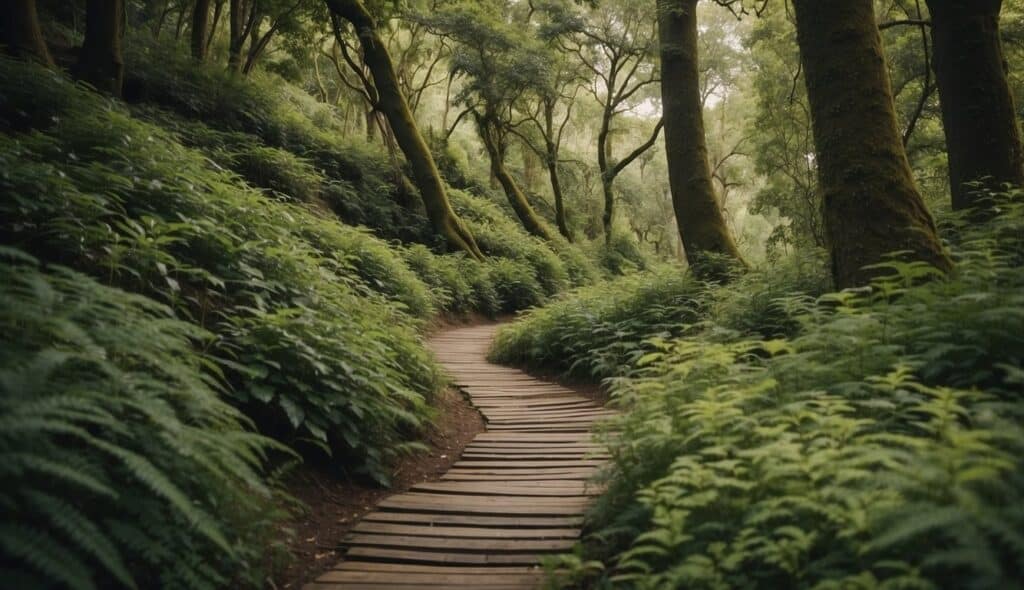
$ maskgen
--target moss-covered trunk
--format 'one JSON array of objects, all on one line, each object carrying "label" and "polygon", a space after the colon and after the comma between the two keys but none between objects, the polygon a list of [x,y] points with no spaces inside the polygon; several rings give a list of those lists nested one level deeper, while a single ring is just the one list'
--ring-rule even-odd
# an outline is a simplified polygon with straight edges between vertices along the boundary
[{"label": "moss-covered trunk", "polygon": [[230,0],[229,11],[229,41],[228,66],[231,71],[240,72],[242,65],[242,51],[244,44],[246,33],[245,31],[248,17],[245,0]]},{"label": "moss-covered trunk", "polygon": [[611,154],[611,140],[610,127],[612,116],[612,109],[606,105],[602,117],[602,123],[598,135],[598,165],[601,181],[603,202],[602,225],[606,244],[611,242],[612,225],[614,217],[614,194],[613,189],[614,177],[612,173],[610,164]]},{"label": "moss-covered trunk", "polygon": [[0,11],[0,26],[2,26],[2,41],[8,53],[26,59],[33,59],[47,66],[52,66],[53,62],[41,32],[35,0],[11,0],[7,7]]},{"label": "moss-covered trunk", "polygon": [[503,189],[512,208],[526,230],[531,234],[549,241],[552,237],[547,227],[531,206],[525,195],[506,168],[504,162],[505,155],[503,142],[498,125],[493,116],[486,114],[476,116],[479,134],[489,157],[491,174]]},{"label": "moss-covered trunk", "polygon": [[446,193],[444,185],[430,151],[417,126],[400,88],[393,64],[383,41],[379,36],[373,19],[359,0],[326,0],[328,8],[338,16],[350,22],[357,32],[363,48],[365,61],[372,75],[379,98],[377,108],[387,117],[395,139],[408,161],[428,215],[436,231],[443,236],[451,247],[465,252],[477,259],[483,259],[482,254],[471,233],[452,208]]},{"label": "moss-covered trunk", "polygon": [[196,0],[193,8],[193,12],[191,36],[191,49],[192,57],[201,62],[205,60],[207,52],[207,34],[209,26],[210,0]]},{"label": "moss-covered trunk", "polygon": [[99,90],[120,97],[123,85],[124,67],[122,47],[125,28],[125,8],[123,0],[88,0],[86,11],[86,26],[84,42],[74,72],[76,77],[89,83]]},{"label": "moss-covered trunk", "polygon": [[884,261],[887,254],[902,250],[904,259],[925,261],[946,272],[952,266],[937,237],[934,222],[916,187],[897,126],[891,87],[871,0],[794,0],[800,51],[811,110],[820,188],[835,281],[840,289],[866,284],[876,272],[863,267]]},{"label": "moss-covered trunk", "polygon": [[564,204],[564,196],[562,191],[558,167],[558,153],[557,146],[553,143],[549,141],[547,145],[546,153],[547,167],[554,200],[556,223],[559,231],[568,241],[572,242],[572,236],[567,223],[567,217]]},{"label": "moss-covered trunk", "polygon": [[1006,64],[1002,49],[999,24],[1002,0],[927,0],[932,19],[933,59],[940,99],[949,160],[949,172],[954,210],[977,206],[977,193],[965,184],[983,180],[983,186],[996,190],[1006,183],[1017,185],[1024,184],[1021,143],[1014,103],[1007,79]]},{"label": "moss-covered trunk", "polygon": [[701,259],[708,254],[726,255],[744,264],[726,223],[716,197],[708,158],[699,81],[698,57],[697,0],[658,0],[658,15],[661,61],[663,110],[669,178],[677,225],[689,263],[699,270]]}]

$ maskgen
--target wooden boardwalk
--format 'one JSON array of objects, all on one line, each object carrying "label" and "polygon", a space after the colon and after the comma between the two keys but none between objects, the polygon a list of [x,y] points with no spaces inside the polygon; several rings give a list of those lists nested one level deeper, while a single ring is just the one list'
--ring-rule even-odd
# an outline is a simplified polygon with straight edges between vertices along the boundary
[{"label": "wooden boardwalk", "polygon": [[515,590],[538,588],[543,578],[538,562],[543,556],[568,551],[579,537],[583,512],[598,491],[588,480],[607,459],[603,449],[591,440],[591,425],[612,412],[560,385],[530,377],[521,371],[488,363],[485,357],[497,326],[481,326],[448,330],[430,342],[438,358],[487,421],[487,429],[472,441],[460,458],[438,482],[415,485],[409,492],[389,496],[352,529],[345,558],[305,590],[346,590],[425,587],[432,588]]}]

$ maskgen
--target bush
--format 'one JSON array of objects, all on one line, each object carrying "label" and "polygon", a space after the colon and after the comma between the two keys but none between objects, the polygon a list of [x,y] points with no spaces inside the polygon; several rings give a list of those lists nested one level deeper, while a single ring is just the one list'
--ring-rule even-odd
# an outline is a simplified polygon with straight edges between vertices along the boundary
[{"label": "bush", "polygon": [[[230,360],[231,397],[257,420],[262,430],[292,443],[309,443],[354,457],[354,464],[383,482],[387,477],[387,454],[401,447],[427,415],[425,402],[440,385],[440,378],[412,327],[413,320],[374,292],[380,290],[424,313],[430,306],[425,286],[379,241],[321,218],[308,209],[264,197],[156,127],[131,118],[117,106],[46,71],[9,60],[0,60],[0,70],[6,80],[17,80],[6,91],[9,104],[28,105],[41,90],[74,96],[67,111],[52,113],[46,128],[16,137],[0,136],[0,161],[5,172],[0,185],[13,198],[0,203],[4,241],[22,245],[43,260],[63,262],[128,289],[163,298],[183,316],[219,335],[212,351]],[[368,287],[362,279],[382,279]]]},{"label": "bush", "polygon": [[[310,163],[326,182],[320,189],[320,196],[347,224],[368,226],[386,238],[430,243],[430,227],[420,204],[403,192],[395,182],[397,172],[382,147],[372,145],[347,132],[332,106],[319,103],[312,97],[273,74],[257,71],[245,77],[233,75],[217,64],[199,65],[172,47],[156,44],[147,36],[137,36],[129,45],[133,94],[128,97],[131,102],[149,105],[141,111],[151,115],[153,104],[172,111],[190,122],[176,127],[195,128],[194,120],[215,126],[222,140],[231,139],[233,134],[243,133],[250,138],[235,149],[245,154],[254,149],[275,148],[292,154],[297,161],[289,158],[288,166],[295,172],[300,172],[297,162]],[[240,161],[239,170],[246,178],[252,170]],[[211,139],[211,133],[200,133],[203,139]],[[265,187],[259,175],[254,184]],[[302,173],[301,178],[308,181],[309,175]]]},{"label": "bush", "polygon": [[1020,578],[1024,561],[1024,464],[1024,403],[1019,395],[1024,382],[1024,197],[1017,193],[1001,201],[1002,214],[987,224],[966,225],[953,239],[958,267],[952,278],[938,278],[926,264],[887,263],[891,274],[862,289],[827,295],[790,314],[800,328],[787,339],[714,339],[702,334],[659,343],[629,378],[617,382],[612,395],[627,412],[613,425],[619,435],[609,441],[614,461],[613,483],[597,512],[595,546],[615,568],[609,575],[615,583],[641,588],[683,587],[846,588],[905,587],[1013,587]]},{"label": "bush", "polygon": [[231,156],[232,164],[231,168],[238,173],[253,186],[268,189],[278,196],[303,202],[310,203],[317,201],[324,180],[309,163],[284,150],[261,146],[245,147]]},{"label": "bush", "polygon": [[64,587],[77,589],[150,586],[185,588],[220,588],[235,584],[260,585],[266,573],[265,552],[282,541],[275,521],[282,517],[272,501],[275,490],[263,482],[263,466],[268,454],[281,448],[248,430],[249,423],[217,397],[224,386],[209,358],[197,352],[193,344],[210,341],[212,335],[190,324],[173,319],[171,310],[149,299],[100,285],[87,277],[56,266],[43,271],[31,257],[4,247],[0,253],[0,475],[5,483],[0,492],[0,557],[6,586],[22,588]]},{"label": "bush", "polygon": [[530,311],[520,320],[499,330],[490,356],[496,361],[554,370],[574,378],[599,379],[618,375],[650,349],[646,341],[657,336],[665,338],[680,334],[700,318],[705,304],[703,296],[704,286],[679,269],[664,266],[649,274],[637,274],[571,292],[562,299],[542,308]]}]

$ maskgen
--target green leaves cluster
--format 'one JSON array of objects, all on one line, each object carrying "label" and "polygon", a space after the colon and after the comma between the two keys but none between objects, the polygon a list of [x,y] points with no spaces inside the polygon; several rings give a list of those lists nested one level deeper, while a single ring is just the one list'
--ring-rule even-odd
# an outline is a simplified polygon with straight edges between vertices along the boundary
[{"label": "green leaves cluster", "polygon": [[0,490],[0,567],[5,585],[21,588],[60,587],[78,589],[153,586],[199,589],[259,583],[266,572],[268,549],[282,550],[273,483],[268,483],[263,470],[270,453],[280,455],[285,448],[251,431],[251,423],[222,400],[224,378],[210,357],[197,351],[196,344],[209,342],[214,335],[174,318],[170,309],[150,299],[98,284],[92,279],[60,267],[43,268],[24,252],[0,248],[0,475],[5,483]]},{"label": "green leaves cluster", "polygon": [[[117,107],[51,74],[5,60],[3,67],[24,94],[7,93],[12,104],[26,104],[32,96],[54,91],[75,96],[75,107],[55,113],[46,130],[0,138],[4,191],[16,197],[2,204],[7,239],[50,261],[61,261],[131,290],[158,296],[185,317],[218,335],[209,345],[229,370],[230,396],[268,432],[291,443],[312,445],[353,458],[350,464],[384,482],[388,474],[388,460],[427,418],[426,401],[441,383],[408,314],[379,293],[386,293],[418,313],[433,308],[427,289],[381,241],[299,206],[273,200],[239,182],[236,176],[211,166],[199,153],[181,146],[163,130],[132,118]],[[369,278],[386,277],[378,285]]]},{"label": "green leaves cluster", "polygon": [[[677,338],[648,340],[654,351],[637,360],[612,387],[613,398],[626,413],[610,426],[611,488],[596,511],[590,550],[606,563],[605,584],[639,588],[857,588],[1014,587],[1024,565],[1024,476],[1024,406],[1021,401],[1024,349],[1024,194],[998,196],[1000,215],[983,225],[947,224],[959,228],[949,235],[959,264],[956,275],[945,280],[924,264],[885,263],[889,274],[865,289],[824,295],[816,299],[795,293],[778,296],[773,335],[749,338],[719,324],[732,322],[730,297],[708,309],[704,324]],[[736,293],[759,289],[748,281],[727,287]]]}]

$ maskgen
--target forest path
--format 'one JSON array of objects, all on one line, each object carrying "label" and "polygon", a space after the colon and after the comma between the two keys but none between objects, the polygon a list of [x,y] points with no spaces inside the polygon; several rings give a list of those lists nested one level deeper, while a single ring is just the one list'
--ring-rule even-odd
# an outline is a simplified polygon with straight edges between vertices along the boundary
[{"label": "forest path", "polygon": [[542,557],[568,551],[580,535],[584,511],[600,490],[587,482],[608,458],[603,448],[590,438],[593,423],[613,413],[599,404],[560,385],[530,376],[519,370],[489,363],[485,357],[498,326],[486,325],[447,330],[430,341],[430,348],[487,421],[487,429],[476,437],[440,481],[415,485],[409,492],[389,496],[355,526],[346,541],[346,557],[304,590],[436,588],[514,590],[538,588],[544,577],[538,563]]}]

